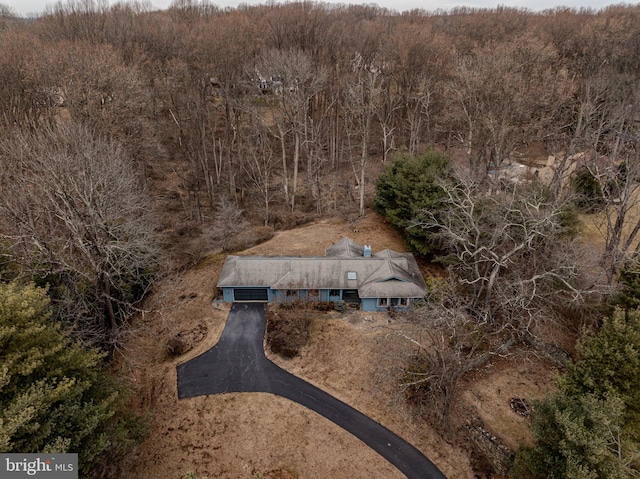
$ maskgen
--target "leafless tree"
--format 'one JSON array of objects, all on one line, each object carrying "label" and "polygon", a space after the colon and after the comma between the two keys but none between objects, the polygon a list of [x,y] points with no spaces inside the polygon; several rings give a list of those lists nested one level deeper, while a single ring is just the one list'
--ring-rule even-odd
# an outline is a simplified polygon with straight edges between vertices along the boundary
[{"label": "leafless tree", "polygon": [[24,67],[29,61],[32,51],[36,51],[42,47],[41,41],[27,32],[11,31],[2,33],[0,40],[3,47],[0,51],[0,120],[6,127],[17,126],[26,127],[38,122],[45,116],[50,104],[50,96],[38,91],[32,91],[28,86],[24,76]]},{"label": "leafless tree", "polygon": [[[600,292],[583,278],[584,259],[579,257],[580,248],[571,231],[571,214],[568,209],[569,201],[555,202],[541,185],[504,186],[490,194],[488,189],[470,180],[461,180],[455,185],[446,185],[448,204],[440,211],[432,215],[433,221],[427,226],[440,228],[439,236],[450,253],[445,259],[449,265],[449,279],[432,280],[424,306],[415,308],[408,314],[414,326],[393,331],[389,336],[404,343],[404,359],[400,376],[407,395],[434,424],[446,433],[449,427],[449,412],[455,399],[458,383],[464,375],[500,355],[510,354],[514,345],[523,340],[535,345],[544,354],[558,351],[544,334],[566,326],[561,316],[572,308],[579,311],[591,294]],[[581,326],[572,325],[576,331]]]},{"label": "leafless tree", "polygon": [[451,107],[447,112],[450,131],[458,139],[466,154],[471,168],[480,177],[486,176],[490,170],[499,168],[506,162],[516,158],[516,154],[522,151],[528,143],[553,133],[555,115],[560,111],[569,98],[571,84],[566,71],[557,64],[557,54],[551,46],[534,37],[525,35],[517,39],[500,44],[490,44],[475,51],[473,55],[459,57],[454,79],[448,83],[449,96],[452,100]]},{"label": "leafless tree", "polygon": [[450,77],[454,55],[451,50],[452,46],[437,30],[426,25],[408,25],[394,33],[393,51],[387,55],[395,59],[392,73],[402,107],[400,120],[405,134],[404,146],[413,154],[417,154],[420,144],[432,144],[437,138],[433,131],[439,122],[435,121],[442,116],[442,107],[450,108],[451,99],[444,99],[442,94],[443,86]]},{"label": "leafless tree", "polygon": [[105,0],[65,0],[48,6],[42,21],[41,30],[51,42],[65,39],[69,41],[85,41],[95,44],[105,41],[105,34],[106,14],[109,8],[109,2]]},{"label": "leafless tree", "polygon": [[482,186],[468,180],[445,188],[448,198],[447,204],[428,226],[440,229],[439,235],[450,253],[451,272],[469,297],[469,308],[480,322],[490,324],[495,330],[506,329],[517,335],[535,333],[537,326],[554,317],[555,308],[573,305],[577,308],[584,303],[589,287],[580,282],[582,261],[578,259],[580,247],[572,231],[572,222],[568,199],[560,201],[550,198],[546,189],[539,185],[505,185],[504,189],[491,193]]},{"label": "leafless tree", "polygon": [[[275,116],[273,110],[264,114],[272,115],[275,126],[274,134],[281,142],[283,183],[284,191],[292,212],[295,208],[301,150],[302,143],[311,118],[310,105],[313,98],[320,92],[324,85],[327,77],[326,72],[313,64],[311,57],[301,51],[295,50],[284,51],[280,50],[270,50],[264,54],[256,65],[256,69],[261,81],[266,82],[269,89],[277,100]],[[293,151],[291,157],[291,168],[289,168],[287,140],[290,136],[293,141]]]},{"label": "leafless tree", "polygon": [[192,210],[199,222],[203,221],[203,205],[214,209],[221,184],[224,163],[222,157],[222,140],[223,134],[219,134],[215,126],[218,118],[214,106],[215,93],[207,69],[203,72],[191,67],[182,60],[176,60],[167,65],[168,81],[180,85],[170,91],[171,102],[169,112],[177,138],[177,146],[187,161],[188,170],[180,174],[190,195]]},{"label": "leafless tree", "polygon": [[585,157],[588,170],[600,186],[603,204],[600,214],[592,215],[589,219],[598,229],[605,242],[602,261],[608,284],[614,284],[621,267],[630,259],[637,258],[640,251],[638,236],[640,232],[640,218],[636,215],[640,204],[640,139],[623,127],[623,131],[616,131],[612,134],[617,138],[617,151],[611,156],[592,155],[589,159]]},{"label": "leafless tree", "polygon": [[183,22],[189,25],[193,25],[197,20],[210,17],[220,12],[220,8],[207,0],[173,0],[169,8],[169,12],[176,17],[181,22]]},{"label": "leafless tree", "polygon": [[29,58],[22,67],[26,86],[26,95],[47,94],[46,109],[42,110],[46,117],[58,119],[70,116],[75,121],[87,125],[100,134],[116,138],[127,150],[128,156],[142,166],[149,158],[163,154],[152,126],[152,109],[153,101],[138,67],[125,65],[115,49],[107,45],[95,45],[80,41],[74,42],[62,41],[58,43],[44,44],[39,48],[29,52]]},{"label": "leafless tree", "polygon": [[306,176],[307,174],[307,188],[308,196],[314,199],[317,214],[322,214],[325,210],[325,206],[327,202],[325,187],[327,176],[327,169],[328,159],[327,157],[328,143],[326,127],[329,115],[334,105],[329,103],[327,110],[327,115],[322,115],[316,120],[311,118],[305,130],[305,134],[302,146],[307,159]]},{"label": "leafless tree", "polygon": [[247,227],[248,223],[243,216],[243,211],[233,202],[223,198],[220,202],[216,213],[214,217],[213,224],[207,231],[212,235],[213,239],[217,240],[223,251],[227,251],[232,238]]},{"label": "leafless tree", "polygon": [[103,344],[114,344],[122,325],[144,294],[158,265],[158,255],[155,247],[151,212],[128,159],[118,144],[95,135],[87,128],[71,123],[64,123],[50,128],[42,128],[32,133],[18,132],[0,141],[0,157],[3,167],[0,173],[0,230],[2,237],[12,247],[12,260],[27,275],[51,283],[52,293],[60,308],[69,307],[62,315],[68,321],[75,322],[80,333]]},{"label": "leafless tree", "polygon": [[[192,86],[197,90],[207,90],[213,95],[200,98],[199,130],[204,130],[208,127],[209,148],[208,158],[216,161],[216,171],[220,171],[227,184],[226,198],[238,202],[237,180],[239,164],[237,159],[239,140],[239,133],[242,127],[242,116],[246,110],[246,102],[254,97],[249,95],[245,84],[246,76],[245,64],[252,63],[261,45],[256,39],[255,26],[252,21],[240,12],[229,16],[218,16],[208,17],[196,28],[186,27],[192,48],[188,50],[190,71],[197,73],[193,77]],[[183,105],[183,117],[190,117],[189,107]],[[224,125],[221,132],[216,131],[219,124]],[[204,149],[199,155],[203,157]]]},{"label": "leafless tree", "polygon": [[622,265],[640,252],[638,245],[638,236],[640,225],[636,212],[640,204],[640,138],[637,133],[637,119],[640,114],[638,87],[638,80],[627,74],[605,67],[581,79],[571,135],[567,140],[568,147],[561,155],[556,170],[555,186],[562,184],[566,187],[569,183],[568,178],[581,168],[585,168],[597,183],[601,194],[601,213],[592,215],[587,218],[600,231],[604,244],[601,262],[609,285],[613,284]]},{"label": "leafless tree", "polygon": [[247,137],[243,143],[243,159],[242,166],[243,170],[259,194],[259,199],[263,208],[264,225],[268,226],[270,218],[270,207],[274,194],[274,181],[276,162],[273,148],[270,137],[267,130],[257,128],[252,133],[247,132]]},{"label": "leafless tree", "polygon": [[378,124],[382,149],[382,164],[386,163],[391,153],[397,149],[398,145],[396,138],[401,138],[401,124],[400,113],[403,107],[403,103],[401,97],[397,92],[398,88],[396,80],[393,76],[393,67],[390,66],[390,62],[385,62],[382,79],[381,92],[381,99],[380,104],[375,113],[376,119]]},{"label": "leafless tree", "polygon": [[352,162],[358,165],[354,170],[359,188],[359,214],[363,217],[365,210],[365,185],[367,165],[369,160],[370,139],[372,132],[372,125],[379,110],[382,102],[382,77],[379,65],[363,63],[355,66],[356,71],[352,80],[347,83],[345,90],[344,109],[349,132],[354,136],[359,146]]},{"label": "leafless tree", "polygon": [[460,380],[468,373],[481,367],[499,355],[507,355],[515,342],[514,338],[507,335],[494,334],[487,326],[481,324],[470,314],[462,296],[457,293],[455,285],[444,279],[432,282],[426,303],[407,312],[406,316],[409,321],[406,326],[396,328],[386,336],[389,341],[388,352],[400,368],[395,374],[401,378],[401,385],[407,398],[420,414],[428,419],[432,425],[446,434],[450,432],[450,410],[455,402]]},{"label": "leafless tree", "polygon": [[19,26],[19,19],[11,8],[5,5],[0,3],[0,32],[10,29],[14,27]]},{"label": "leafless tree", "polygon": [[395,137],[396,136],[397,122],[396,114],[401,107],[400,103],[387,91],[385,95],[383,92],[384,98],[383,103],[377,114],[377,117],[381,132],[382,148],[383,152],[382,161],[383,164],[387,162],[390,154],[397,149]]}]

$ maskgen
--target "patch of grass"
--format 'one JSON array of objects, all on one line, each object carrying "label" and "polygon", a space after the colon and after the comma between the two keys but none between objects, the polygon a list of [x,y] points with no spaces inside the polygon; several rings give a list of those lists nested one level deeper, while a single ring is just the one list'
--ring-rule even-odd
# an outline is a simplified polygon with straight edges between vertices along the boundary
[{"label": "patch of grass", "polygon": [[196,269],[200,269],[217,264],[223,263],[226,255],[220,253],[211,254],[207,255],[200,260],[196,265]]},{"label": "patch of grass", "polygon": [[278,468],[269,471],[264,474],[259,472],[255,472],[251,479],[296,479],[299,477],[297,473],[287,468]]},{"label": "patch of grass", "polygon": [[275,234],[272,228],[264,226],[256,226],[242,232],[230,239],[227,248],[228,251],[243,251],[272,238]]}]

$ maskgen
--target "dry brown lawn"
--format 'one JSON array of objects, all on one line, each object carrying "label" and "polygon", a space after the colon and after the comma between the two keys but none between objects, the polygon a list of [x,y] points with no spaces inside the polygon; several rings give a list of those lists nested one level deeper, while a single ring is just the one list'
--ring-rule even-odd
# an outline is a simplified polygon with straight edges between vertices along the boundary
[{"label": "dry brown lawn", "polygon": [[[315,413],[285,399],[264,393],[224,394],[181,400],[177,398],[176,366],[215,345],[224,327],[229,305],[211,306],[215,284],[224,260],[223,255],[211,255],[196,267],[160,282],[146,307],[149,312],[134,319],[132,334],[121,353],[119,369],[131,379],[134,389],[134,409],[152,414],[149,436],[136,452],[130,476],[142,479],[178,479],[193,471],[201,478],[248,479],[258,477],[287,479],[292,478],[402,478],[402,474],[356,438]],[[447,443],[423,422],[407,411],[395,384],[380,373],[385,345],[384,338],[392,328],[402,326],[401,319],[390,322],[385,313],[339,313],[321,314],[312,324],[310,342],[294,360],[271,357],[280,366],[318,386],[378,421],[420,449],[451,479],[471,479],[475,478],[467,448]],[[511,447],[526,439],[525,420],[509,409],[509,398],[515,395],[528,398],[541,397],[550,386],[550,373],[533,359],[506,358],[469,378],[457,404],[456,416],[462,421],[467,413],[480,415],[488,427]],[[354,224],[336,220],[322,221],[289,231],[279,232],[269,241],[240,254],[322,255],[326,247],[347,236],[362,244],[371,244],[376,251],[385,248],[404,250],[402,240],[379,216],[371,214]],[[167,341],[179,333],[190,340],[195,348],[181,356],[172,359],[166,352]]]}]

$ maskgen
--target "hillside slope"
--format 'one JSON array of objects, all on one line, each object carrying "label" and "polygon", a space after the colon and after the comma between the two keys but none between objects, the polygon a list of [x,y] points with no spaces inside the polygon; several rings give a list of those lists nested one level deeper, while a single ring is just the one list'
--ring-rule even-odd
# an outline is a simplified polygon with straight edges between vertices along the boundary
[{"label": "hillside slope", "polygon": [[[137,452],[132,469],[136,478],[179,478],[194,471],[199,477],[245,479],[262,475],[269,478],[338,478],[403,477],[396,469],[352,436],[316,414],[284,399],[266,394],[232,394],[177,400],[175,365],[204,352],[216,343],[222,331],[228,310],[228,305],[211,306],[214,288],[224,257],[211,255],[197,267],[163,281],[157,288],[147,306],[149,312],[135,319],[132,335],[122,353],[121,370],[131,378],[135,389],[134,408],[152,414],[149,437]],[[402,318],[390,322],[386,314],[354,312],[345,314],[329,313],[312,322],[310,342],[296,359],[290,360],[272,357],[280,366],[320,387],[380,422],[419,448],[451,479],[474,479],[472,460],[463,440],[458,446],[448,444],[408,410],[396,386],[384,373],[390,359],[385,353],[385,338],[393,329],[402,327]],[[359,243],[371,243],[375,249],[390,248],[403,251],[402,239],[376,215],[369,215],[354,225],[335,220],[321,221],[298,229],[277,233],[272,239],[240,254],[320,255],[329,245],[347,235]],[[528,395],[532,392],[542,395],[548,386],[547,375],[542,375],[529,363],[527,372],[520,362],[495,367],[498,377],[494,377],[490,368],[480,373],[475,387],[473,382],[465,393],[464,409],[474,408],[489,423],[494,422],[509,435],[508,444],[513,447],[522,437],[522,418],[509,411],[506,388]],[[194,348],[175,358],[166,353],[167,342],[178,335]]]}]

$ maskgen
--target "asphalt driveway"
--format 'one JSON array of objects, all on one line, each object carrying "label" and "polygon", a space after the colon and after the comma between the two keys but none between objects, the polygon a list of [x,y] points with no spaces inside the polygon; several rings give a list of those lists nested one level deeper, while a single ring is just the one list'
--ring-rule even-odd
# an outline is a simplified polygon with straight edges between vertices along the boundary
[{"label": "asphalt driveway", "polygon": [[316,412],[354,435],[386,459],[410,479],[446,479],[443,473],[417,449],[378,423],[348,405],[307,382],[287,372],[270,361],[264,354],[263,343],[266,321],[264,303],[235,303],[232,307],[222,336],[215,346],[201,355],[177,367],[178,379],[178,394],[180,399],[204,395],[237,392],[266,392],[287,398]]}]

